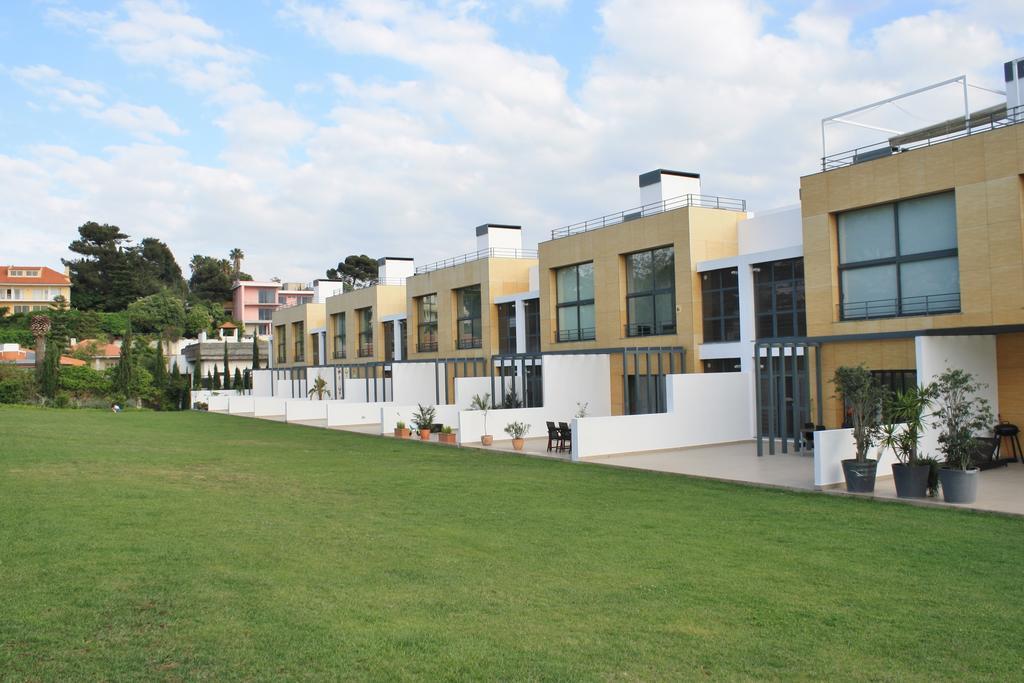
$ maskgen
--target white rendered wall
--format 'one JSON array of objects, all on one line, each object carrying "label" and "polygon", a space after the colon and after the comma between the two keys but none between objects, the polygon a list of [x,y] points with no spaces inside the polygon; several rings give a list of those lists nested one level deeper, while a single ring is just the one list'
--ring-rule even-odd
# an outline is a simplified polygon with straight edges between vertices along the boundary
[{"label": "white rendered wall", "polygon": [[253,383],[252,394],[255,396],[272,396],[272,371],[268,370],[257,370],[253,372]]},{"label": "white rendered wall", "polygon": [[738,253],[742,255],[775,250],[788,247],[802,247],[803,227],[800,203],[765,211],[760,211],[743,220],[738,223]]},{"label": "white rendered wall", "polygon": [[645,205],[689,194],[701,195],[701,178],[662,174],[660,182],[640,188],[641,204]]},{"label": "white rendered wall", "polygon": [[197,402],[206,402],[209,406],[210,397],[221,396],[239,396],[238,392],[235,390],[203,390],[195,390],[190,392],[191,405]]},{"label": "white rendered wall", "polygon": [[587,415],[592,416],[606,416],[611,414],[611,391],[610,356],[606,354],[580,355],[545,355],[543,361],[543,374],[544,406],[552,417],[546,419],[567,421],[575,416],[578,409],[577,404],[587,403]]},{"label": "white rendered wall", "polygon": [[276,382],[274,397],[290,399],[295,398],[301,398],[306,396],[306,380],[300,379],[291,380],[287,379],[281,379]]},{"label": "white rendered wall", "polygon": [[[530,426],[524,438],[542,438],[547,436],[546,421],[562,421],[569,422],[572,418],[572,414],[559,416],[547,408],[498,409],[487,411],[487,433],[493,436],[495,440],[512,439],[503,431],[510,422],[523,422]],[[458,416],[458,443],[479,443],[481,437],[484,433],[484,416],[483,411],[462,410]]]},{"label": "white rendered wall", "polygon": [[[856,455],[856,448],[852,429],[814,431],[814,485],[818,488],[845,483],[841,462],[845,459],[854,459]],[[891,465],[899,461],[891,450],[877,447],[869,451],[868,457],[879,460],[876,472],[876,479],[892,475]]]},{"label": "white rendered wall", "polygon": [[505,228],[490,226],[485,234],[477,236],[477,251],[492,248],[522,250],[522,229]]},{"label": "white rendered wall", "polygon": [[[441,363],[437,369],[437,377],[435,377],[435,364],[428,362],[422,363],[392,363],[392,378],[394,390],[393,401],[397,405],[432,404],[437,401],[436,386],[437,381],[445,382],[445,366]],[[445,399],[443,390],[440,398]]]},{"label": "white rendered wall", "polygon": [[376,424],[381,421],[382,410],[395,405],[391,403],[360,403],[332,401],[326,403],[326,412],[327,426],[332,427]]},{"label": "white rendered wall", "polygon": [[232,414],[248,413],[252,413],[254,409],[254,398],[250,396],[240,396],[236,397],[231,397],[229,403],[228,412]]},{"label": "white rendered wall", "polygon": [[490,395],[491,391],[490,377],[461,377],[455,379],[454,404],[463,410],[468,410],[475,395]]},{"label": "white rendered wall", "polygon": [[573,421],[573,459],[601,455],[676,448],[742,441],[750,438],[750,425],[749,376],[745,373],[674,374],[666,377],[667,414],[580,418]]},{"label": "white rendered wall", "polygon": [[285,418],[287,422],[291,422],[315,420],[322,420],[327,418],[327,405],[330,401],[324,401],[305,399],[293,399],[285,401]]},{"label": "white rendered wall", "polygon": [[[408,428],[413,429],[412,422],[412,414],[418,411],[418,405],[409,405],[405,406],[388,404],[380,410],[381,434],[393,433],[396,422],[400,420],[404,422]],[[459,407],[452,405],[436,405],[435,423],[448,425],[457,430],[459,421]]]},{"label": "white rendered wall", "polygon": [[253,413],[255,417],[285,416],[286,408],[286,399],[274,397],[253,397]]},{"label": "white rendered wall", "polygon": [[[996,337],[992,335],[966,335],[962,336],[921,336],[915,338],[916,367],[918,384],[932,383],[936,376],[948,369],[962,369],[974,375],[976,381],[988,385],[978,395],[988,400],[994,419],[998,414],[998,373],[996,351]],[[921,452],[927,455],[942,458],[938,448],[938,430],[930,426],[922,433]]]},{"label": "white rendered wall", "polygon": [[218,412],[226,412],[229,407],[230,396],[226,395],[211,395],[207,401],[209,411]]}]

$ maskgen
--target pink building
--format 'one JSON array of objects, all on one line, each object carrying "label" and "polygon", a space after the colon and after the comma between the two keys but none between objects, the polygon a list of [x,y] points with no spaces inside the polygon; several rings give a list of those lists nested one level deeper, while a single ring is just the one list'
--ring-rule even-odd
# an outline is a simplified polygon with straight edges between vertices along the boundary
[{"label": "pink building", "polygon": [[269,336],[271,332],[271,322],[274,310],[281,307],[309,303],[314,300],[315,292],[308,286],[301,283],[282,283],[274,281],[237,281],[233,283],[231,316],[244,324],[246,333],[261,336]]}]

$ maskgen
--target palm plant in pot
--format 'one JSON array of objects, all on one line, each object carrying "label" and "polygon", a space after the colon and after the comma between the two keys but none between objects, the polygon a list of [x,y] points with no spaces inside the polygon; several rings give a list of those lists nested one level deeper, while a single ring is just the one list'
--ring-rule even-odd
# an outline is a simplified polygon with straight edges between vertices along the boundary
[{"label": "palm plant in pot", "polygon": [[918,459],[918,447],[925,424],[926,414],[934,399],[936,390],[933,384],[925,386],[916,386],[889,396],[885,408],[886,420],[881,429],[880,445],[892,450],[899,462],[891,465],[898,498],[922,498],[927,496],[930,465]]},{"label": "palm plant in pot", "polygon": [[846,405],[853,430],[856,458],[841,460],[848,492],[871,493],[874,489],[877,467],[877,459],[867,459],[868,451],[877,441],[879,434],[880,415],[885,391],[871,372],[862,365],[857,366],[842,366],[836,369],[832,382]]},{"label": "palm plant in pot", "polygon": [[484,446],[490,446],[493,442],[493,435],[489,434],[487,428],[487,415],[490,408],[490,393],[478,394],[474,395],[470,405],[471,410],[483,411],[483,421],[484,425],[480,443]]},{"label": "palm plant in pot", "polygon": [[938,472],[945,502],[970,503],[976,499],[977,491],[978,470],[973,460],[977,449],[975,435],[989,431],[993,421],[993,416],[987,400],[978,396],[979,392],[988,386],[977,381],[972,374],[960,369],[948,369],[935,379],[936,394],[933,426],[939,430],[939,449],[944,457],[944,465]]},{"label": "palm plant in pot", "polygon": [[425,406],[418,403],[418,410],[412,414],[411,421],[419,433],[421,440],[429,440],[437,409],[433,406]]}]

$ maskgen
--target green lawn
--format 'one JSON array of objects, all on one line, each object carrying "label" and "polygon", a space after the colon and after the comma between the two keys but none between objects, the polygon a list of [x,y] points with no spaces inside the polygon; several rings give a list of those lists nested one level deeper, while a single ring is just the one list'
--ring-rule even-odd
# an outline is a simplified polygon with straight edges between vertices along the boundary
[{"label": "green lawn", "polygon": [[419,444],[205,413],[103,412],[0,408],[0,679],[54,680],[355,678],[648,680],[657,679],[1020,679],[1024,674],[1024,519],[736,486],[665,475]]}]

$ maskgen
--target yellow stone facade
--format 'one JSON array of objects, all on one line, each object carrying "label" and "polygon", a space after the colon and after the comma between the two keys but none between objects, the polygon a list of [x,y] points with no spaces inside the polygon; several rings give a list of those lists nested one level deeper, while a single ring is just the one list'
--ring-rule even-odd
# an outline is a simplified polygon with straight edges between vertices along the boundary
[{"label": "yellow stone facade", "polygon": [[[314,339],[310,331],[324,326],[325,316],[325,305],[321,303],[312,303],[295,306],[280,308],[274,311],[272,319],[273,341],[273,368],[305,367],[312,364]],[[296,358],[296,338],[299,322],[303,329],[304,354],[302,359]],[[284,344],[284,360],[280,360],[279,351],[283,338]]]},{"label": "yellow stone facade", "polygon": [[[384,325],[382,318],[405,313],[406,287],[401,285],[375,285],[327,297],[325,305],[325,315],[327,334],[326,364],[346,364],[375,362],[385,360]],[[373,342],[373,353],[369,356],[358,356],[359,334],[359,325],[358,312],[366,308],[372,308]],[[337,314],[345,313],[345,346],[343,358],[336,354],[335,340],[337,336]],[[398,334],[398,324],[394,332]]]}]

